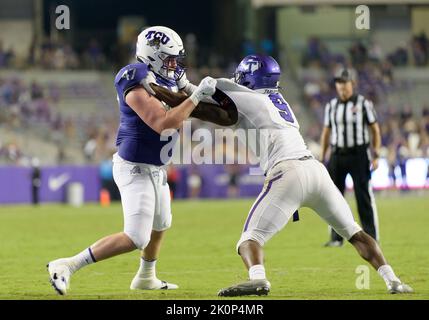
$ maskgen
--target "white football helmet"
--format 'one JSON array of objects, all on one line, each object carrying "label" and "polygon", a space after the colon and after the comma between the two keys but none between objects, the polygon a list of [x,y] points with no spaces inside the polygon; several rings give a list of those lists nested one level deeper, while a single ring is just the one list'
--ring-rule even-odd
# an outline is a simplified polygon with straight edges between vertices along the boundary
[{"label": "white football helmet", "polygon": [[[169,79],[175,80],[181,77],[184,71],[183,66],[180,61],[184,58],[185,54],[183,43],[179,35],[173,30],[169,28],[161,26],[154,26],[146,29],[141,32],[138,37],[136,51],[136,57],[138,61],[145,63],[150,66],[153,72]],[[171,58],[176,59],[177,66],[173,69],[169,63]]]}]

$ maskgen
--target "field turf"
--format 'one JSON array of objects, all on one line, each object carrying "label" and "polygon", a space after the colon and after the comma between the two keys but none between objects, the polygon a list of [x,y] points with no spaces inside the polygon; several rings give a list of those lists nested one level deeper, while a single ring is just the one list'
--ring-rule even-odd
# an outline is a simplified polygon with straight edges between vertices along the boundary
[{"label": "field turf", "polygon": [[[180,289],[175,291],[129,291],[130,282],[138,268],[139,260],[137,251],[86,267],[72,277],[71,288],[67,297],[58,296],[49,284],[46,266],[48,261],[77,253],[101,237],[122,230],[122,214],[120,204],[115,202],[108,209],[92,204],[77,209],[65,205],[19,206],[1,206],[0,211],[0,299],[211,299],[220,299],[216,295],[220,288],[246,279],[247,275],[240,258],[235,252],[235,247],[252,200],[203,201],[174,201],[173,206],[173,226],[167,234],[157,268],[159,278],[179,284]],[[343,248],[327,248],[321,247],[328,237],[326,224],[313,212],[307,209],[300,209],[300,222],[290,222],[283,231],[272,239],[266,246],[266,261],[267,275],[273,287],[269,297],[254,297],[261,299],[429,299],[429,200],[427,196],[406,195],[402,196],[377,197],[381,231],[381,244],[387,258],[401,279],[413,286],[416,292],[410,295],[387,295],[384,283],[373,269],[370,273],[370,290],[358,290],[355,285],[357,275],[355,271],[358,266],[367,264],[359,258],[352,246],[347,243]],[[354,201],[349,201],[355,210]]]}]

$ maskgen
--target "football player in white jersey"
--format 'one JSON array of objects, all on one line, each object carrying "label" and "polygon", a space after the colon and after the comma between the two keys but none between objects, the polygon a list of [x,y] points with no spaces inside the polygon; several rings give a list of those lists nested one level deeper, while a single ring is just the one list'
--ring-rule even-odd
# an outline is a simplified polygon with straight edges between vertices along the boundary
[{"label": "football player in white jersey", "polygon": [[[307,148],[299,130],[298,122],[292,110],[279,91],[280,67],[272,57],[253,55],[245,57],[236,70],[233,80],[217,79],[216,92],[212,97],[218,106],[201,103],[190,116],[225,125],[233,125],[237,128],[256,129],[257,149],[260,150],[260,165],[266,176],[264,187],[251,209],[245,222],[242,234],[237,244],[237,250],[248,270],[249,280],[218,291],[221,296],[267,295],[271,286],[265,275],[263,247],[267,241],[284,227],[295,212],[301,207],[310,207],[324,220],[353,245],[361,256],[373,266],[384,280],[390,293],[411,293],[413,288],[401,282],[385,259],[379,246],[373,238],[364,232],[356,222],[346,201],[331,179],[323,164],[316,160]],[[167,101],[171,105],[176,105],[184,99],[163,89],[152,86],[160,99]]]}]

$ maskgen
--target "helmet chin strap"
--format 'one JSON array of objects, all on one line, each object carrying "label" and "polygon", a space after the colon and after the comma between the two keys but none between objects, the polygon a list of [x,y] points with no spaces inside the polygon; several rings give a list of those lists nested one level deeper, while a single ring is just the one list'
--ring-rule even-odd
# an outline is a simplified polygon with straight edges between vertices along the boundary
[{"label": "helmet chin strap", "polygon": [[175,81],[174,72],[174,70],[170,70],[167,68],[163,68],[158,72],[154,72],[156,73],[160,76],[168,80]]},{"label": "helmet chin strap", "polygon": [[[175,81],[175,69],[171,69],[166,65],[165,61],[163,61],[163,65],[157,73],[162,77],[167,79],[168,80]],[[164,59],[168,59],[168,57]]]},{"label": "helmet chin strap", "polygon": [[172,80],[175,80],[175,71],[173,70],[167,69],[167,77]]},{"label": "helmet chin strap", "polygon": [[[151,71],[159,76],[160,76],[167,79],[168,80],[174,80],[174,71],[169,71],[168,68],[163,68],[159,70],[155,70],[150,61],[146,61],[146,60],[138,56],[136,56],[136,59],[138,62],[147,64],[150,70]],[[169,72],[171,72],[172,77],[170,77]]]},{"label": "helmet chin strap", "polygon": [[155,71],[151,65],[150,67],[151,71],[157,75],[158,76],[168,81],[176,81],[174,75],[174,71],[170,71],[166,69],[162,69],[158,71]]}]

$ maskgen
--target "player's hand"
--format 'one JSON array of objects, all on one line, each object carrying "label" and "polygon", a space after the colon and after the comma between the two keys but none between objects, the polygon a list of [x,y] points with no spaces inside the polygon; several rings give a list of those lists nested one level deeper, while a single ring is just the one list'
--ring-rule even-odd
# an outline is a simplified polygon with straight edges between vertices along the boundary
[{"label": "player's hand", "polygon": [[156,78],[153,72],[152,71],[148,71],[148,73],[146,77],[141,81],[141,83],[146,91],[150,94],[154,96],[157,95],[151,87],[150,84],[156,84]]},{"label": "player's hand", "polygon": [[326,167],[329,161],[329,157],[327,160],[326,154],[322,154],[321,156],[320,154],[319,160],[324,166],[325,164],[325,168]]},{"label": "player's hand", "polygon": [[185,88],[190,82],[187,78],[186,73],[187,72],[183,72],[182,76],[180,78],[176,80],[176,84],[179,90],[184,90]]},{"label": "player's hand", "polygon": [[203,99],[211,96],[215,93],[217,81],[211,77],[207,77],[202,80],[197,88],[190,97],[190,98],[195,105],[199,105],[197,104]]},{"label": "player's hand", "polygon": [[379,164],[379,159],[378,157],[373,159],[372,158],[371,167],[372,171],[374,171],[378,168]]},{"label": "player's hand", "polygon": [[176,81],[176,84],[179,90],[184,92],[188,95],[190,95],[198,88],[188,80],[187,77],[185,70],[183,68],[183,71],[180,76]]},{"label": "player's hand", "polygon": [[197,89],[198,90],[205,96],[211,96],[215,93],[216,89],[216,86],[217,82],[214,78],[210,77],[205,77],[200,83]]}]

